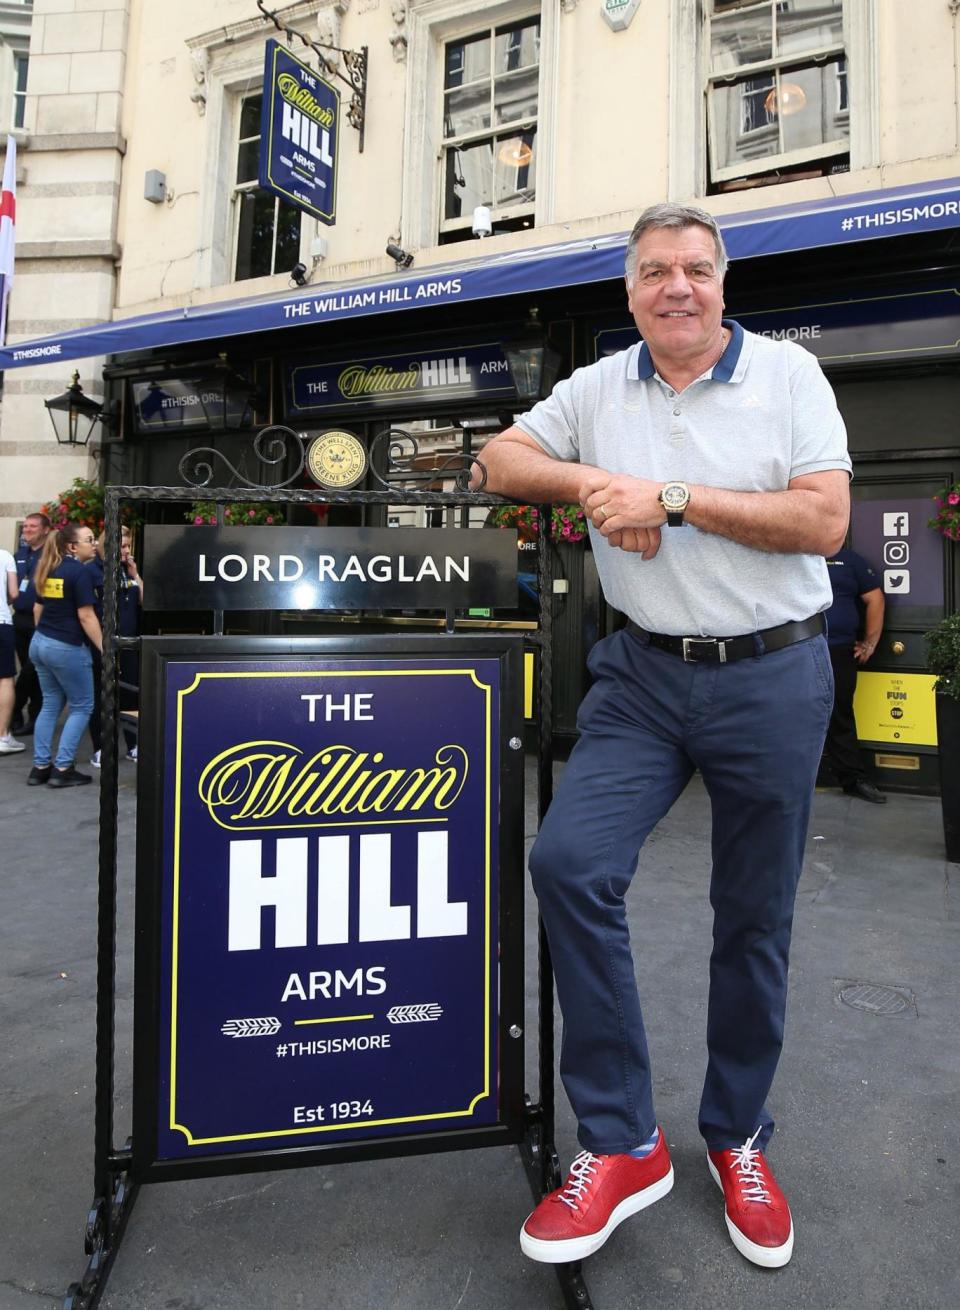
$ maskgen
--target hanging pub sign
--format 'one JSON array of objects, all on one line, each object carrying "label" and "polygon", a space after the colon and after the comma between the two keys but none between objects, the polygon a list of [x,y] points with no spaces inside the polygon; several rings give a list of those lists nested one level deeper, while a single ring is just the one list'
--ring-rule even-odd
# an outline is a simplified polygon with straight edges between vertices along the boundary
[{"label": "hanging pub sign", "polygon": [[141,743],[153,741],[154,800],[138,851],[138,967],[135,1125],[140,1167],[237,1153],[295,1151],[416,1133],[489,1129],[522,1119],[522,961],[506,970],[500,960],[516,947],[522,912],[500,905],[507,877],[522,885],[520,857],[510,854],[502,829],[522,854],[522,757],[506,743],[519,727],[520,646],[503,639],[443,648],[420,639],[386,637],[358,649],[342,638],[289,643],[285,655],[243,639],[146,639]]},{"label": "hanging pub sign", "polygon": [[151,562],[152,585],[144,595],[150,609],[203,610],[349,610],[371,608],[465,609],[478,604],[499,608],[515,608],[518,602],[516,532],[482,530],[350,527],[317,529],[292,527],[235,527],[171,526],[150,524],[145,527],[145,549]]},{"label": "hanging pub sign", "polygon": [[139,434],[200,428],[219,430],[236,430],[252,426],[254,419],[252,389],[245,390],[232,388],[226,379],[214,376],[209,378],[175,378],[131,383],[134,409],[134,429]]},{"label": "hanging pub sign", "polygon": [[337,152],[339,139],[340,97],[336,89],[315,71],[297,59],[275,40],[268,40],[266,47],[261,127],[259,185],[327,225],[334,225],[336,217]]},{"label": "hanging pub sign", "polygon": [[357,413],[383,411],[420,410],[434,406],[446,406],[452,401],[516,399],[516,393],[507,359],[500,344],[494,342],[329,362],[295,361],[287,365],[285,393],[288,419],[335,411]]}]

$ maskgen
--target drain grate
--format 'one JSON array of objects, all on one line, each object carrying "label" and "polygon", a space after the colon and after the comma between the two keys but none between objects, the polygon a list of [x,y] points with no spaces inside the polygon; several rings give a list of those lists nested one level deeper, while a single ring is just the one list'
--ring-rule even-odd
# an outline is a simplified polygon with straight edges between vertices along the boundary
[{"label": "drain grate", "polygon": [[916,1002],[913,993],[907,988],[876,984],[860,981],[837,980],[837,997],[844,1004],[852,1008],[880,1016],[891,1016],[910,1010],[916,1015]]}]

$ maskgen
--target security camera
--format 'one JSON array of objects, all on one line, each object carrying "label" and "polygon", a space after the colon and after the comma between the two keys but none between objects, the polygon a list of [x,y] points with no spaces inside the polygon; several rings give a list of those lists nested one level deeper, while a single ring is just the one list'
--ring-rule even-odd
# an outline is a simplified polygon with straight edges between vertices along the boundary
[{"label": "security camera", "polygon": [[473,209],[472,226],[473,235],[482,238],[490,236],[492,232],[491,210],[485,206],[478,206]]},{"label": "security camera", "polygon": [[291,279],[297,286],[302,287],[307,284],[307,268],[304,263],[298,262],[292,268],[290,274]]},{"label": "security camera", "polygon": [[408,268],[413,262],[414,256],[404,250],[398,245],[392,242],[388,242],[385,248],[385,253],[394,260],[399,268]]}]

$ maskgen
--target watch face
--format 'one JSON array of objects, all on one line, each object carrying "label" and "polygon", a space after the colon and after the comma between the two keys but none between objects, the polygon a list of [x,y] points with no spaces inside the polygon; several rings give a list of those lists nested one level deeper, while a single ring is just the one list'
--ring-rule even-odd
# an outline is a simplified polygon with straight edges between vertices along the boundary
[{"label": "watch face", "polygon": [[669,511],[679,511],[685,508],[689,500],[689,493],[683,484],[677,483],[669,483],[664,486],[661,493],[661,501],[665,509]]},{"label": "watch face", "polygon": [[320,435],[311,443],[306,456],[306,469],[312,479],[322,487],[341,490],[353,487],[363,478],[367,468],[367,457],[363,444],[353,433],[339,430],[330,430]]}]

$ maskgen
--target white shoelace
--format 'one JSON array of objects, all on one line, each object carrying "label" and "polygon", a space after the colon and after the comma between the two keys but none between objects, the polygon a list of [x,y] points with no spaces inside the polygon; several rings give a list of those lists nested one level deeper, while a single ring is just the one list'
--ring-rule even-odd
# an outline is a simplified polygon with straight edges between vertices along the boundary
[{"label": "white shoelace", "polygon": [[600,1158],[588,1151],[584,1151],[575,1158],[571,1166],[570,1173],[558,1199],[572,1209],[576,1210],[583,1193],[589,1185],[591,1178],[597,1167],[601,1162]]},{"label": "white shoelace", "polygon": [[733,1158],[730,1167],[738,1169],[741,1192],[744,1199],[753,1202],[772,1204],[771,1199],[765,1187],[760,1167],[762,1152],[753,1145],[762,1130],[758,1127],[753,1136],[740,1147],[733,1150]]}]

